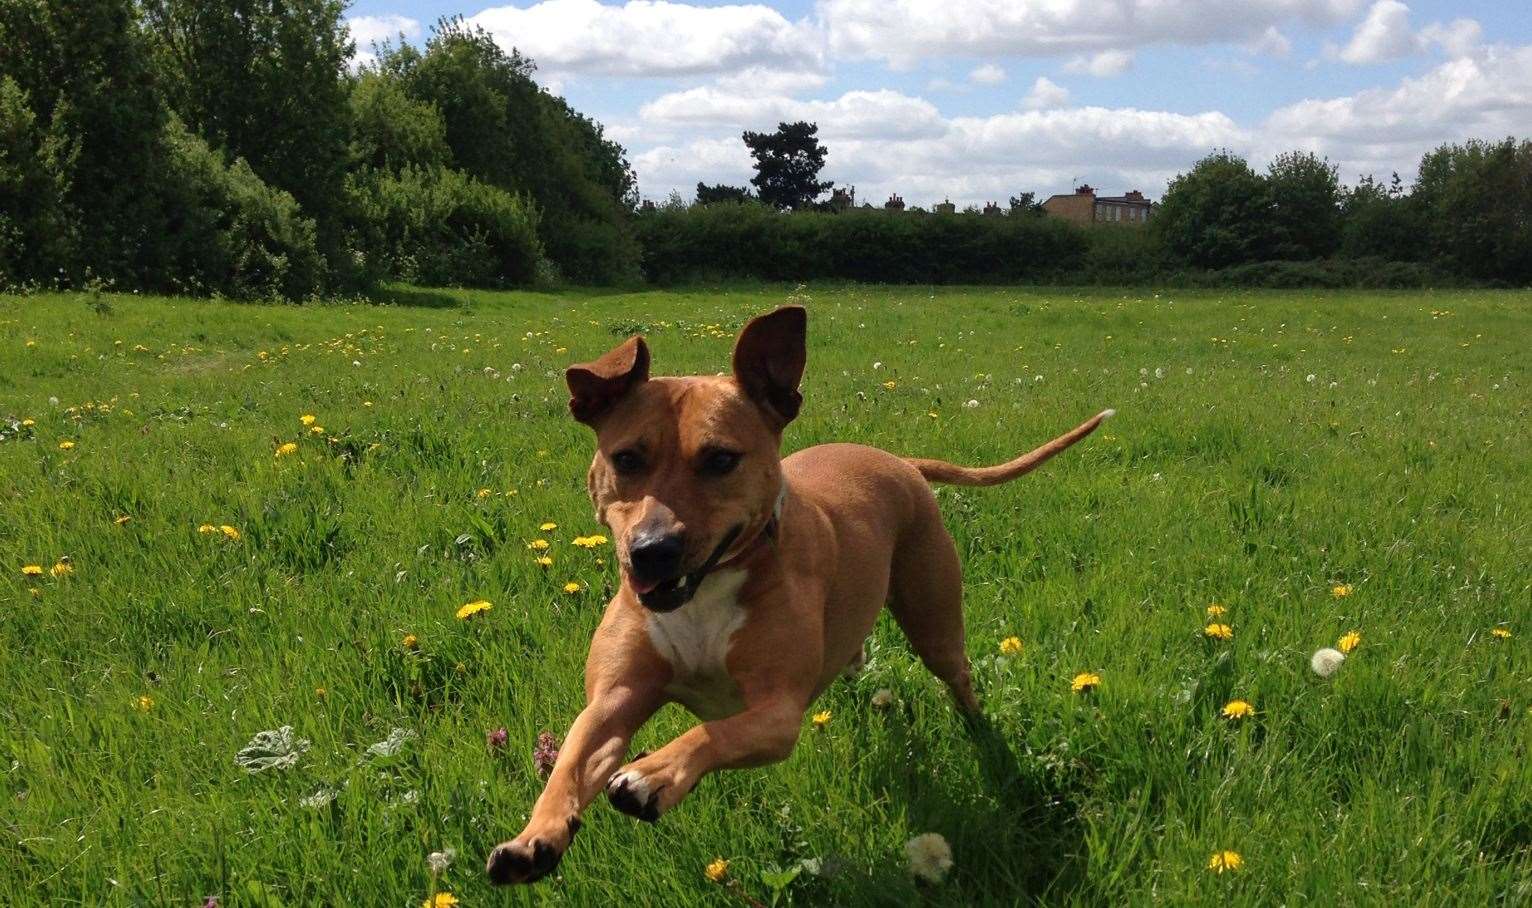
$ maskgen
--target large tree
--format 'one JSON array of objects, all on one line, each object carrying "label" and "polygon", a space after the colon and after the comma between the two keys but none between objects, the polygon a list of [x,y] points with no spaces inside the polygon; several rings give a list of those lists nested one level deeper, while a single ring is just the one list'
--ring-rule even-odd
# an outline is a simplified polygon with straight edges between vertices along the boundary
[{"label": "large tree", "polygon": [[1272,224],[1275,241],[1272,252],[1273,257],[1287,259],[1313,259],[1332,256],[1341,244],[1341,189],[1336,166],[1310,152],[1293,151],[1278,155],[1268,169],[1267,180],[1273,206]]},{"label": "large tree", "polygon": [[1172,179],[1151,224],[1171,253],[1196,266],[1217,268],[1270,258],[1274,207],[1268,182],[1249,167],[1245,160],[1228,151],[1218,151],[1197,162],[1189,172]]},{"label": "large tree", "polygon": [[755,161],[756,175],[751,181],[761,201],[776,208],[798,210],[811,207],[818,197],[833,188],[833,182],[817,180],[828,151],[817,138],[817,125],[800,121],[793,123],[779,123],[778,129],[773,133],[744,132],[742,137]]},{"label": "large tree", "polygon": [[1422,209],[1430,247],[1438,260],[1461,273],[1477,278],[1509,281],[1523,285],[1532,283],[1532,141],[1509,138],[1498,142],[1470,141],[1460,145],[1445,145],[1425,155],[1413,193]]},{"label": "large tree", "polygon": [[320,246],[338,283],[350,284],[351,253],[345,231],[351,214],[343,180],[349,163],[350,117],[348,66],[354,47],[344,20],[346,0],[143,0],[146,24],[153,39],[158,82],[170,105],[193,132],[230,156],[244,159],[263,180],[290,193],[318,226]]},{"label": "large tree", "polygon": [[720,203],[740,203],[750,201],[754,198],[750,191],[742,187],[723,184],[717,184],[711,185],[700,182],[696,185],[695,198],[695,205],[706,205]]}]

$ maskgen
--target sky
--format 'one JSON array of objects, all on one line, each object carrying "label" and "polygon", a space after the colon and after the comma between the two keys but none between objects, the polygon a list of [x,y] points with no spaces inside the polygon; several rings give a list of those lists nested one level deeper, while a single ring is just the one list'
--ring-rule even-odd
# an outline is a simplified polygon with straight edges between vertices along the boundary
[{"label": "sky", "polygon": [[1524,0],[812,0],[766,3],[564,0],[488,5],[437,0],[359,0],[347,13],[360,60],[383,37],[423,43],[438,17],[460,15],[536,61],[540,82],[598,121],[628,150],[643,198],[663,200],[674,190],[689,200],[697,182],[745,184],[753,173],[742,130],[770,131],[782,119],[815,121],[829,156],[822,177],[856,189],[857,201],[878,205],[896,192],[910,205],[1004,203],[1024,190],[1046,197],[1086,182],[1113,196],[1135,188],[1157,198],[1169,180],[1214,149],[1232,149],[1260,169],[1286,149],[1313,150],[1337,165],[1347,183],[1364,174],[1412,179],[1421,154],[1442,143],[1532,133],[1532,2]]}]

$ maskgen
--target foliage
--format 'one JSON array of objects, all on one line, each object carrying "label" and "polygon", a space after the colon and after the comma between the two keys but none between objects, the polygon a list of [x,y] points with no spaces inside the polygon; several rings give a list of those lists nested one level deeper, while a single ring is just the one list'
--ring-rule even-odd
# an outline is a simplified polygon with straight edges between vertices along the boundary
[{"label": "foliage", "polygon": [[75,226],[66,209],[66,185],[60,185],[56,141],[38,128],[25,91],[8,75],[0,76],[0,287],[53,276],[74,262]]},{"label": "foliage", "polygon": [[393,274],[404,279],[434,286],[498,287],[533,282],[541,259],[535,208],[523,198],[445,166],[421,167],[410,165],[396,173],[385,171],[361,174],[356,183],[368,220],[381,226],[384,252]]},{"label": "foliage", "polygon": [[659,283],[718,278],[751,278],[771,280],[841,279],[881,283],[977,283],[1064,278],[1079,262],[1087,242],[1083,231],[1061,221],[1048,219],[947,217],[858,209],[840,213],[810,212],[785,213],[757,203],[718,203],[687,208],[666,208],[642,213],[637,222],[645,253],[643,265],[646,278]]},{"label": "foliage", "polygon": [[446,142],[446,124],[433,104],[411,98],[400,81],[375,69],[364,71],[358,78],[351,92],[352,122],[351,159],[358,167],[393,172],[409,167],[431,168],[451,165],[452,153]]},{"label": "foliage", "polygon": [[1421,207],[1433,256],[1454,270],[1481,279],[1497,279],[1524,285],[1532,282],[1532,141],[1508,138],[1498,142],[1471,141],[1462,145],[1444,145],[1423,158],[1414,194]]},{"label": "foliage", "polygon": [[756,176],[751,179],[761,203],[780,209],[790,209],[797,211],[811,207],[818,197],[833,188],[833,182],[819,180],[818,175],[824,166],[827,150],[817,139],[817,124],[800,121],[792,123],[781,122],[774,133],[745,131],[742,137],[755,162]]},{"label": "foliage", "polygon": [[1170,253],[1198,267],[1214,268],[1271,258],[1274,205],[1269,183],[1251,169],[1243,159],[1225,150],[1205,156],[1187,173],[1172,179],[1150,223]]},{"label": "foliage", "polygon": [[1271,253],[1272,258],[1303,260],[1322,258],[1335,254],[1341,243],[1341,190],[1336,166],[1310,152],[1290,151],[1277,156],[1268,169],[1266,180],[1272,204],[1268,229],[1272,234]]},{"label": "foliage", "polygon": [[755,196],[746,188],[722,184],[709,185],[698,181],[695,192],[695,205],[705,205],[719,203],[743,203],[753,201]]},{"label": "foliage", "polygon": [[344,20],[346,0],[144,0],[144,27],[152,42],[157,85],[168,104],[194,132],[231,157],[244,159],[262,180],[291,194],[317,226],[319,246],[327,259],[331,282],[338,288],[354,288],[367,280],[355,265],[359,252],[347,229],[353,219],[344,179],[350,156],[350,105],[346,72],[354,47]]},{"label": "foliage", "polygon": [[1342,198],[1342,253],[1350,258],[1370,257],[1403,261],[1417,261],[1426,255],[1426,231],[1419,200],[1406,192],[1397,172],[1387,185],[1369,175],[1361,178],[1356,185],[1346,190]]}]

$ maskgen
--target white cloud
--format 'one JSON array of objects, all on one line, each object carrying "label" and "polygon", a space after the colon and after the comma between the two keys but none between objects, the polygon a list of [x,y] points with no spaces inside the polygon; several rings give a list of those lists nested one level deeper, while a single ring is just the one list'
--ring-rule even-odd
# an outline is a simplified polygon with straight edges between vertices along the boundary
[{"label": "white cloud", "polygon": [[1102,78],[1117,76],[1127,71],[1133,65],[1134,57],[1132,51],[1108,50],[1089,56],[1077,56],[1065,63],[1065,70],[1072,73],[1087,74]]},{"label": "white cloud", "polygon": [[1405,4],[1396,0],[1378,0],[1355,30],[1349,43],[1343,48],[1331,48],[1332,54],[1347,63],[1362,65],[1386,62],[1420,54],[1435,48],[1454,58],[1469,55],[1481,44],[1482,30],[1478,22],[1471,19],[1458,19],[1447,23],[1435,22],[1426,25],[1417,34],[1409,25],[1410,10]]},{"label": "white cloud", "polygon": [[1270,26],[1256,39],[1246,43],[1245,47],[1247,51],[1253,54],[1277,57],[1287,57],[1291,50],[1291,41],[1275,26]]},{"label": "white cloud", "polygon": [[1502,47],[1481,48],[1476,54],[1444,62],[1422,75],[1405,79],[1395,88],[1365,90],[1352,95],[1320,100],[1307,100],[1278,109],[1267,120],[1264,129],[1265,145],[1279,149],[1301,147],[1321,152],[1342,163],[1346,174],[1412,172],[1423,153],[1440,144],[1475,138],[1494,138],[1526,131],[1526,124],[1532,121],[1532,46]]},{"label": "white cloud", "polygon": [[1201,45],[1259,40],[1269,27],[1295,22],[1323,26],[1344,22],[1363,8],[1367,0],[1115,0],[1108,2],[1074,0],[821,0],[817,9],[832,51],[839,57],[880,59],[904,68],[935,56],[1048,56],[1085,55],[1106,50],[1129,50],[1149,45]]},{"label": "white cloud", "polygon": [[1006,77],[1006,71],[998,65],[987,63],[977,67],[969,73],[969,78],[972,82],[985,85],[995,85],[1004,81]]},{"label": "white cloud", "polygon": [[1068,102],[1070,95],[1069,91],[1046,77],[1041,76],[1036,79],[1031,90],[1023,101],[1024,107],[1035,110],[1061,108]]},{"label": "white cloud", "polygon": [[380,16],[359,16],[346,18],[346,25],[356,46],[353,65],[359,67],[377,59],[372,49],[375,44],[387,41],[397,42],[401,34],[407,39],[417,38],[422,32],[421,24],[418,20],[397,14]]},{"label": "white cloud", "polygon": [[556,71],[623,76],[667,76],[737,72],[754,66],[789,72],[815,72],[823,68],[822,42],[814,28],[806,22],[792,23],[772,7],[757,4],[701,6],[657,0],[631,0],[621,5],[610,5],[591,0],[544,0],[526,8],[507,6],[485,9],[467,21],[488,30],[503,48],[515,47],[533,59],[540,68]]},{"label": "white cloud", "polygon": [[1423,50],[1422,42],[1413,32],[1409,23],[1410,12],[1408,6],[1398,0],[1376,0],[1363,21],[1357,26],[1349,43],[1339,51],[1340,60],[1357,65],[1385,62],[1417,54]]},{"label": "white cloud", "polygon": [[681,126],[710,126],[737,130],[774,128],[779,121],[807,120],[818,124],[820,137],[865,140],[909,140],[939,134],[946,128],[936,107],[926,100],[887,90],[848,92],[833,100],[800,100],[783,95],[763,96],[752,93],[733,93],[717,87],[701,87],[660,96],[640,109],[640,118],[665,128]]}]

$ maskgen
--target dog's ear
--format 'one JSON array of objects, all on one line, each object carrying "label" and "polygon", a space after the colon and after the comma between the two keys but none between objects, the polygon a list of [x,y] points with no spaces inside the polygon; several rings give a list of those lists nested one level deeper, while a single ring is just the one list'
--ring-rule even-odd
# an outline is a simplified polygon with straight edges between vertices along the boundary
[{"label": "dog's ear", "polygon": [[592,362],[570,366],[566,371],[566,382],[571,393],[570,410],[575,419],[589,425],[610,409],[626,394],[649,377],[650,355],[642,336],[634,336]]},{"label": "dog's ear", "polygon": [[806,363],[806,310],[800,306],[786,306],[750,321],[741,332],[736,342],[733,355],[733,371],[735,379],[744,391],[773,418],[780,429],[798,415],[802,400],[798,388]]}]

